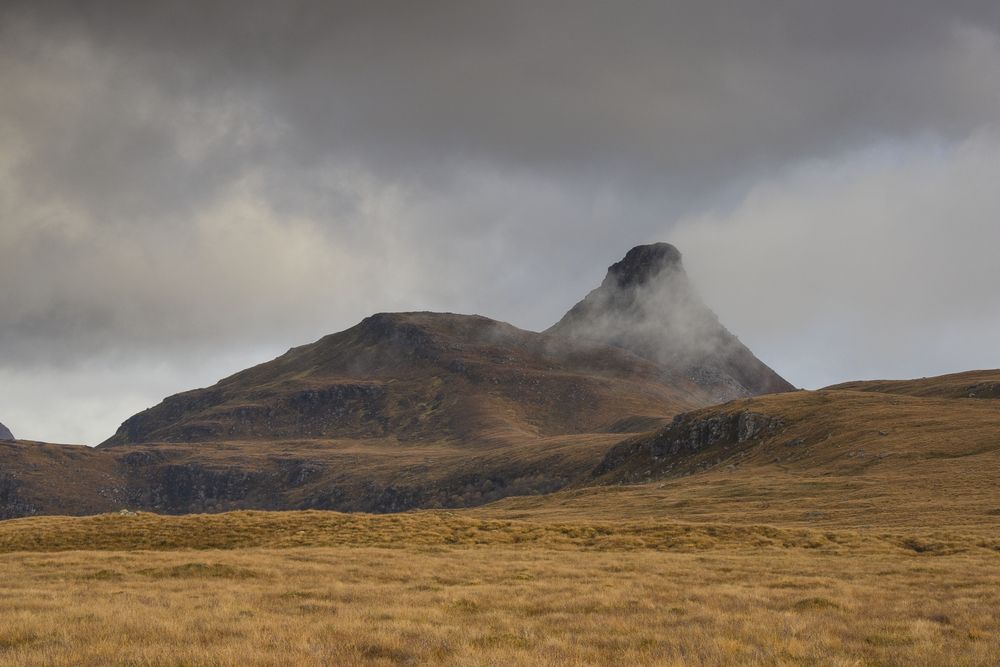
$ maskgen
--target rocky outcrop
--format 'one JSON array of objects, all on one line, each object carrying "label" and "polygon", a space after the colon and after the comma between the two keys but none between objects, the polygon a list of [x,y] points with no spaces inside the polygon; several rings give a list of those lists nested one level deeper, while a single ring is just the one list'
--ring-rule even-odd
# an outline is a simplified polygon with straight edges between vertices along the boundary
[{"label": "rocky outcrop", "polygon": [[29,501],[22,497],[20,490],[22,484],[16,472],[0,471],[0,519],[4,519],[30,516],[39,513],[38,508]]},{"label": "rocky outcrop", "polygon": [[610,266],[602,284],[566,313],[563,318],[546,332],[574,339],[589,339],[621,347],[681,374],[705,389],[719,402],[755,395],[793,390],[793,386],[760,361],[732,334],[721,324],[716,316],[700,299],[685,273],[680,252],[671,244],[658,243],[632,248],[622,260]]},{"label": "rocky outcrop", "polygon": [[592,477],[599,477],[640,460],[645,465],[666,465],[718,445],[741,445],[778,432],[785,426],[781,418],[747,410],[736,412],[705,415],[699,412],[678,415],[671,424],[648,436],[631,439],[613,447],[592,473]]},{"label": "rocky outcrop", "polygon": [[0,423],[0,440],[14,440],[15,438],[11,431],[7,427]]}]

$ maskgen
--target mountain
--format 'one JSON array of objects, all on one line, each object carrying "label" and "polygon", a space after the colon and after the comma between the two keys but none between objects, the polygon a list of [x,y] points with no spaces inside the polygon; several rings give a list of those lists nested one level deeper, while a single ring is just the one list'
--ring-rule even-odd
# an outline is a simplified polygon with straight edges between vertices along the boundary
[{"label": "mountain", "polygon": [[293,439],[390,439],[400,442],[457,442],[468,448],[506,445],[542,437],[607,431],[632,418],[665,418],[684,410],[710,404],[713,398],[696,383],[623,349],[526,331],[485,317],[439,313],[395,313],[373,315],[354,327],[292,350],[272,361],[231,376],[206,389],[193,390],[167,398],[161,404],[129,418],[101,447],[157,442],[194,442],[244,440],[272,442]]},{"label": "mountain", "polygon": [[725,399],[792,387],[760,362],[726,330],[696,296],[681,268],[679,252],[665,243],[633,249],[609,271],[609,278],[548,332],[536,333],[478,315],[417,312],[380,314],[219,381],[213,386],[177,394],[125,420],[114,435],[96,448],[13,442],[0,451],[0,517],[46,512],[85,513],[124,506],[171,513],[257,509],[315,508],[383,512],[420,508],[482,505],[507,496],[550,493],[586,478],[616,444],[670,423],[675,416]]},{"label": "mountain", "polygon": [[762,362],[719,322],[718,318],[702,301],[691,284],[683,267],[681,254],[672,244],[657,243],[632,248],[621,261],[610,266],[603,282],[545,332],[577,340],[596,341],[619,347],[650,360],[701,387],[718,402],[749,396],[794,390],[794,387]]},{"label": "mountain", "polygon": [[14,436],[10,430],[0,422],[0,440],[15,440]]}]

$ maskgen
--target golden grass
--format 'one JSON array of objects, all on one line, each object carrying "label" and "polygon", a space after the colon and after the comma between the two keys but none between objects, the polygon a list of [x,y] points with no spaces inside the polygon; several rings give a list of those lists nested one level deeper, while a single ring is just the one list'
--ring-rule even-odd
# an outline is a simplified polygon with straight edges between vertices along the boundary
[{"label": "golden grass", "polygon": [[655,521],[571,522],[488,520],[443,511],[381,516],[310,512],[241,512],[179,517],[105,515],[85,518],[45,517],[0,522],[0,566],[5,574],[0,596],[0,665],[329,665],[352,664],[545,665],[603,664],[712,665],[990,665],[1000,660],[1000,553],[981,536],[937,535]]},{"label": "golden grass", "polygon": [[471,511],[457,512],[428,511],[387,515],[351,514],[321,511],[272,512],[244,511],[217,514],[169,516],[141,513],[129,515],[111,514],[86,517],[36,517],[0,522],[0,553],[93,550],[111,551],[325,547],[420,548],[442,546],[539,548],[590,551],[617,551],[654,550],[693,551],[741,548],[772,548],[814,550],[829,554],[894,553],[925,552],[940,554],[977,553],[1000,555],[1000,534],[987,535],[940,529],[934,531],[880,530],[832,530],[752,524],[689,522],[655,519],[619,521],[579,520],[519,520],[478,518]]},{"label": "golden grass", "polygon": [[[1000,402],[838,390],[767,396],[714,409],[758,411],[784,420],[782,431],[769,438],[709,447],[686,462],[697,472],[636,485],[578,488],[544,496],[512,498],[471,510],[375,515],[322,512],[239,512],[171,517],[151,514],[27,518],[0,522],[0,665],[171,665],[807,665],[1000,665]],[[954,378],[954,390],[987,380],[980,376]],[[926,393],[921,382],[901,389]]]},{"label": "golden grass", "polygon": [[[639,455],[626,466],[634,478],[651,480],[642,484],[582,487],[543,496],[510,498],[470,511],[470,515],[493,518],[553,521],[639,519],[668,519],[692,522],[773,524],[788,527],[913,530],[924,533],[942,529],[986,536],[1000,533],[1000,401],[917,397],[858,391],[821,391],[764,396],[697,411],[707,416],[751,411],[782,419],[784,426],[771,435],[739,443],[722,443],[657,461]],[[660,477],[664,463],[677,463],[673,470]]]}]

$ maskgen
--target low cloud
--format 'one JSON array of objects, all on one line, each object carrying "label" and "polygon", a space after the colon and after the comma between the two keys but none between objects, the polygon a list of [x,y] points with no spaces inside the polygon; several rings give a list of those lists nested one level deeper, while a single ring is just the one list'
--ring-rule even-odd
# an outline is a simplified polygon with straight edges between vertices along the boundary
[{"label": "low cloud", "polygon": [[686,218],[670,235],[685,251],[688,267],[707,300],[728,322],[739,323],[735,330],[754,351],[797,382],[811,388],[849,379],[920,376],[997,365],[995,340],[1000,328],[1000,263],[995,260],[1000,241],[1000,191],[996,186],[996,165],[1000,163],[1000,134],[986,130],[957,145],[890,146],[859,152],[842,160],[810,162],[758,185],[731,210]]}]

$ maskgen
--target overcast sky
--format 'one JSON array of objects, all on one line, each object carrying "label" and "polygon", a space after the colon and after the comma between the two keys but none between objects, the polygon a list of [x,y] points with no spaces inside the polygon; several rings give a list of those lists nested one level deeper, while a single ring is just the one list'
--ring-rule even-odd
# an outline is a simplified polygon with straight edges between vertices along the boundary
[{"label": "overcast sky", "polygon": [[695,285],[723,322],[767,363],[796,385],[812,388],[848,379],[919,376],[1000,365],[1000,5],[990,1],[670,1],[336,2],[7,2],[0,11],[0,419],[20,438],[93,444],[111,435],[123,419],[172,393],[200,386],[381,311],[426,309],[485,314],[535,331],[551,325],[633,245],[662,239],[680,247]]}]

